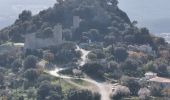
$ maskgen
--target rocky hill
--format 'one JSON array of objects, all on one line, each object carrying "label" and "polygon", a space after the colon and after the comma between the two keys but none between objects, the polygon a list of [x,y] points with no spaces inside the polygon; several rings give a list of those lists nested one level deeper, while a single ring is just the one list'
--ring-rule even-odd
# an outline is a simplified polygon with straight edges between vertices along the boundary
[{"label": "rocky hill", "polygon": [[[0,32],[1,36],[0,35],[1,40],[5,41],[8,40],[16,42],[23,42],[24,40],[24,35],[39,31],[42,31],[48,27],[52,27],[59,23],[62,24],[65,29],[71,29],[73,16],[79,16],[82,20],[80,27],[76,30],[80,35],[82,32],[86,32],[92,29],[98,29],[101,33],[102,34],[108,34],[108,32],[113,31],[124,31],[127,26],[131,27],[131,23],[130,20],[126,14],[126,13],[120,10],[117,6],[118,1],[117,0],[113,0],[109,1],[109,0],[104,1],[100,0],[101,1],[95,0],[85,0],[81,1],[75,0],[67,0],[63,2],[61,1],[57,1],[60,3],[56,3],[53,7],[46,10],[41,11],[38,15],[32,16],[32,15],[30,11],[23,11],[13,25],[10,26],[1,30]],[[110,30],[107,28],[111,28]]]},{"label": "rocky hill", "polygon": [[[119,9],[117,5],[119,1],[115,0],[57,0],[57,3],[51,8],[42,11],[33,17],[30,11],[23,11],[13,25],[10,26],[0,31],[0,39],[1,47],[7,47],[11,46],[17,49],[10,53],[10,50],[6,49],[0,51],[9,51],[0,55],[0,66],[2,66],[0,72],[0,91],[5,90],[1,94],[13,98],[18,98],[13,100],[33,99],[40,100],[65,100],[80,100],[79,97],[83,100],[100,100],[105,97],[108,99],[118,100],[130,96],[133,98],[137,96],[139,90],[141,94],[145,89],[147,92],[144,96],[149,97],[159,96],[168,95],[165,89],[160,86],[154,87],[149,85],[145,75],[149,73],[159,77],[170,77],[170,45],[162,38],[156,37],[150,34],[149,30],[146,28],[138,28],[136,25],[136,21],[131,22],[126,13]],[[33,35],[34,41],[29,43],[31,48],[34,44],[35,48],[23,50],[22,47],[15,46],[17,42],[25,42],[25,35],[26,37],[26,41],[29,42],[29,36],[32,37],[32,33],[37,35]],[[81,87],[90,87],[92,90],[98,91],[95,86],[91,87],[82,80],[90,80],[90,83],[95,83],[99,90],[100,94],[85,90]],[[62,43],[58,45],[49,46],[44,43],[44,40],[58,39],[60,37]],[[41,38],[39,44],[46,48],[36,48],[37,46],[33,43],[37,43],[37,38]],[[56,44],[52,40],[50,44]],[[48,75],[50,71],[52,69],[52,73]],[[148,89],[142,87],[152,87]],[[112,98],[108,97],[112,94]],[[60,76],[60,79],[55,77]],[[167,80],[166,78],[159,78]],[[144,94],[139,95],[143,97]],[[12,42],[9,46],[9,42]],[[60,69],[63,69],[60,73]],[[107,92],[109,89],[109,95]],[[56,74],[55,68],[57,70]]]},{"label": "rocky hill", "polygon": [[[85,0],[81,1],[75,0],[69,0],[63,1],[58,0],[58,3],[55,4],[54,7],[41,11],[38,15],[32,16],[31,12],[29,11],[23,11],[13,25],[10,26],[5,28],[0,31],[0,37],[1,43],[6,42],[4,41],[20,42],[24,42],[24,38],[25,34],[37,33],[41,33],[42,34],[46,32],[50,32],[50,28],[52,30],[54,26],[58,24],[62,24],[63,28],[64,28],[65,34],[64,33],[65,38],[69,38],[69,32],[72,33],[71,40],[78,40],[87,39],[87,38],[93,41],[102,41],[105,39],[109,40],[110,39],[115,42],[124,42],[142,44],[150,44],[154,46],[153,40],[153,36],[149,36],[149,31],[145,28],[140,29],[135,26],[135,22],[133,23],[131,22],[126,13],[119,9],[117,5],[119,1],[115,0]],[[72,24],[73,26],[73,16],[79,16],[81,19],[80,25],[77,29],[73,29]],[[91,30],[94,29],[96,30]]]}]

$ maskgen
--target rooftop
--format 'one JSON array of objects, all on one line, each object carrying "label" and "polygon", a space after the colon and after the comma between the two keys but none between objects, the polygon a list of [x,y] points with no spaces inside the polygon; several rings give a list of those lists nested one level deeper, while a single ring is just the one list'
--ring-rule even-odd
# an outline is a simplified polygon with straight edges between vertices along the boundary
[{"label": "rooftop", "polygon": [[145,77],[147,75],[149,75],[157,76],[157,73],[149,72],[145,73]]},{"label": "rooftop", "polygon": [[161,77],[155,77],[148,80],[152,82],[165,83],[170,83],[170,79]]}]

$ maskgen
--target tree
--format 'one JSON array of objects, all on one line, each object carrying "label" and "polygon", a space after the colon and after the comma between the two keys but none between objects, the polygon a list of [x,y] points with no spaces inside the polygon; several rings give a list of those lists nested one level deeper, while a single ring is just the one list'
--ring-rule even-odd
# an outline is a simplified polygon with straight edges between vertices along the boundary
[{"label": "tree", "polygon": [[131,94],[136,96],[137,95],[140,88],[140,85],[136,79],[131,77],[123,76],[121,79],[121,84],[125,86],[129,87]]},{"label": "tree", "polygon": [[34,55],[30,55],[26,57],[24,61],[24,68],[27,69],[31,68],[35,68],[37,63],[37,57],[33,56]]},{"label": "tree", "polygon": [[150,71],[155,72],[156,70],[155,65],[153,61],[148,62],[145,66],[144,64],[144,69],[143,67],[144,71],[148,72],[146,71]]},{"label": "tree", "polygon": [[159,76],[164,77],[168,77],[169,75],[169,73],[167,67],[168,65],[162,63],[156,66],[156,71],[158,75]]},{"label": "tree", "polygon": [[43,81],[40,85],[37,91],[37,100],[45,100],[45,96],[46,98],[49,94],[51,87],[51,83],[48,81]]},{"label": "tree", "polygon": [[114,55],[117,61],[120,62],[125,60],[128,56],[128,54],[125,48],[123,47],[116,47],[114,51]]},{"label": "tree", "polygon": [[84,72],[92,77],[96,77],[103,78],[104,70],[103,71],[103,66],[100,64],[96,62],[92,62],[85,64],[82,68],[82,69]]},{"label": "tree", "polygon": [[136,59],[129,59],[131,58],[127,59],[126,60],[124,64],[122,67],[122,68],[125,72],[126,70],[135,71],[137,70],[137,66],[138,66],[136,61],[134,60]]},{"label": "tree", "polygon": [[14,72],[18,72],[21,67],[22,69],[22,62],[18,59],[14,60],[14,61],[11,65],[13,73]]},{"label": "tree", "polygon": [[151,95],[157,97],[159,97],[163,96],[162,92],[163,88],[159,85],[153,84],[155,85],[152,85],[150,89],[151,91]]},{"label": "tree", "polygon": [[126,35],[125,34],[124,39],[127,43],[134,43],[135,42],[135,38],[134,35]]},{"label": "tree", "polygon": [[110,61],[108,65],[108,69],[109,71],[113,71],[118,69],[118,63],[114,61]]},{"label": "tree", "polygon": [[122,100],[123,97],[126,97],[130,95],[130,91],[128,87],[124,86],[117,86],[114,91],[112,97],[113,100]]},{"label": "tree", "polygon": [[54,60],[54,54],[49,52],[46,52],[43,56],[44,59],[48,61],[49,61],[49,62]]},{"label": "tree", "polygon": [[36,37],[46,39],[44,38],[48,38],[53,37],[53,31],[51,27],[47,27],[37,33],[36,36]]},{"label": "tree", "polygon": [[24,10],[24,12],[23,10],[21,14],[19,14],[19,20],[23,21],[23,22],[31,19],[32,15],[31,11]]},{"label": "tree", "polygon": [[55,0],[58,2],[56,3],[63,4],[64,0]]},{"label": "tree", "polygon": [[98,60],[99,59],[104,59],[105,58],[105,54],[103,50],[104,49],[94,49],[96,50],[91,51],[96,54]]},{"label": "tree", "polygon": [[99,32],[99,30],[95,29],[90,29],[88,32],[88,37],[91,38],[89,39],[93,41],[97,41],[101,40],[101,36]]},{"label": "tree", "polygon": [[142,28],[139,30],[140,31],[136,33],[135,36],[135,42],[139,44],[151,44],[149,45],[153,46],[153,40],[150,34],[149,35],[149,30],[146,28]]},{"label": "tree", "polygon": [[72,31],[70,29],[67,29],[63,30],[63,36],[65,40],[71,40],[72,38]]},{"label": "tree", "polygon": [[24,74],[24,77],[30,81],[34,82],[38,77],[39,76],[37,70],[35,69],[28,69],[24,72],[23,76]]},{"label": "tree", "polygon": [[93,94],[91,91],[85,90],[78,90],[72,89],[68,92],[67,99],[68,100],[81,100],[79,99],[84,100],[100,100],[100,95],[97,93]]},{"label": "tree", "polygon": [[138,92],[138,93],[140,100],[150,100],[149,96],[151,95],[151,91],[149,89],[145,88],[141,88]]},{"label": "tree", "polygon": [[62,92],[60,91],[62,91],[60,86],[56,85],[52,85],[49,81],[43,81],[40,85],[39,89],[38,87],[37,96],[37,100],[62,100]]},{"label": "tree", "polygon": [[29,99],[33,98],[31,99],[35,100],[36,96],[36,89],[34,88],[29,88],[27,92],[27,95]]},{"label": "tree", "polygon": [[116,41],[116,37],[114,36],[105,36],[104,39],[106,45],[111,45],[115,43]]},{"label": "tree", "polygon": [[53,50],[53,51],[55,55],[55,60],[60,63],[67,63],[73,61],[74,59],[77,55],[76,50],[75,51],[76,45],[72,42],[66,42],[62,44],[56,49],[58,50]]},{"label": "tree", "polygon": [[167,44],[166,43],[165,39],[161,37],[156,37],[155,40],[156,44],[163,45]]},{"label": "tree", "polygon": [[140,73],[137,71],[138,66],[139,66],[138,62],[134,59],[131,59],[130,58],[126,59],[126,60],[122,65],[121,63],[121,68],[126,75],[132,76],[136,76]]},{"label": "tree", "polygon": [[0,85],[3,85],[4,83],[4,76],[1,72],[0,74]]},{"label": "tree", "polygon": [[97,59],[97,55],[96,54],[91,52],[91,53],[88,54],[88,59],[92,60],[96,60]]}]

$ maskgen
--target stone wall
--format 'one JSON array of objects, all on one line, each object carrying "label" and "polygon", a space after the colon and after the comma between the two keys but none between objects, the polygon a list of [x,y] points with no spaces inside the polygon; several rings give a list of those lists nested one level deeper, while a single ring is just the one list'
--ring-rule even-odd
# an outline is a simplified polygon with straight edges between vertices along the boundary
[{"label": "stone wall", "polygon": [[[25,44],[24,49],[36,49],[45,48],[51,46],[53,46],[63,43],[64,39],[63,41],[63,35],[62,37],[63,32],[62,25],[61,25],[57,24],[59,25],[54,26],[53,31],[53,37],[51,38],[44,38],[46,39],[38,38],[36,37],[36,33],[28,34],[25,36]],[[73,16],[73,28],[76,28],[74,29],[78,28],[81,21],[80,17],[78,16]]]},{"label": "stone wall", "polygon": [[73,28],[78,28],[81,21],[80,17],[78,16],[73,16]]},{"label": "stone wall", "polygon": [[53,30],[53,33],[54,37],[50,38],[44,38],[46,39],[38,38],[36,37],[36,33],[34,33],[26,35],[25,40],[25,47],[23,48],[28,49],[36,49],[45,48],[50,46],[54,46],[62,43],[63,42],[62,39],[62,25],[56,25]]}]

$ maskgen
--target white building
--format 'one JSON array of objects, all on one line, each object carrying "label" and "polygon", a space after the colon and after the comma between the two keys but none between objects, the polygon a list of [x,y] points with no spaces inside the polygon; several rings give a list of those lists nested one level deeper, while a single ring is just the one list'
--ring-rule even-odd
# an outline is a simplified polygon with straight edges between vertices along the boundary
[{"label": "white building", "polygon": [[156,77],[157,77],[157,73],[150,72],[146,72],[148,73],[145,73],[145,77],[146,79],[150,79]]}]

